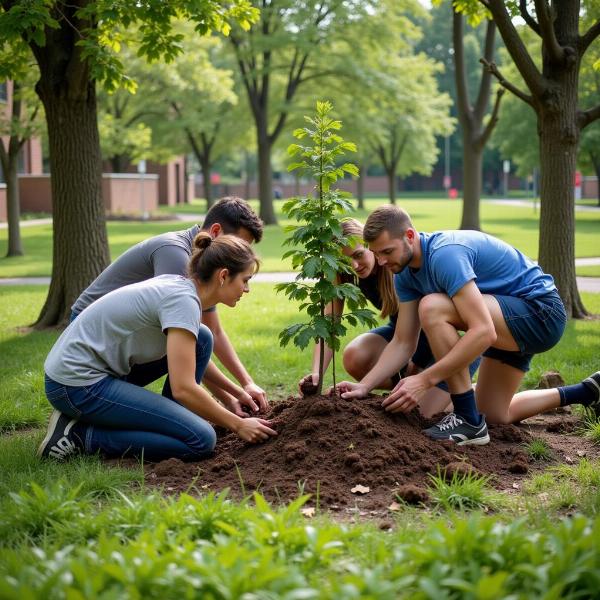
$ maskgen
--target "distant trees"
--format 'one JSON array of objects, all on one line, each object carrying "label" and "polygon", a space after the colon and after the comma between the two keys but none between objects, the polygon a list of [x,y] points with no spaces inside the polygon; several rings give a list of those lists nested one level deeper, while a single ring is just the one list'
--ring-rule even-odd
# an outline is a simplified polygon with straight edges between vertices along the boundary
[{"label": "distant trees", "polygon": [[155,3],[115,2],[111,0],[77,0],[71,3],[49,0],[0,0],[0,38],[4,44],[25,40],[37,62],[40,76],[36,86],[37,93],[44,106],[47,124],[52,181],[53,215],[53,255],[52,278],[47,299],[36,323],[39,328],[67,322],[72,301],[108,263],[109,258],[103,202],[101,194],[101,156],[97,120],[97,83],[111,91],[129,82],[118,52],[124,33],[137,32],[140,55],[150,60],[171,59],[178,54],[181,36],[171,28],[175,18],[191,21],[199,34],[214,30],[227,32],[233,20],[247,27],[257,14],[247,0],[232,0],[227,3],[209,0],[173,0]]},{"label": "distant trees", "polygon": [[[6,184],[8,239],[7,257],[24,255],[20,231],[20,203],[18,179],[18,164],[21,151],[26,141],[41,131],[42,122],[41,105],[34,91],[35,71],[31,69],[32,59],[23,43],[18,43],[8,47],[0,48],[0,78],[12,79],[12,88],[11,101],[6,113],[0,110],[0,161]],[[4,136],[8,138],[5,143]]]},{"label": "distant trees", "polygon": [[[536,115],[539,139],[541,208],[540,215],[539,261],[542,267],[553,276],[569,315],[577,318],[587,315],[578,291],[575,274],[575,222],[573,185],[580,137],[583,131],[600,116],[600,104],[596,98],[590,105],[580,103],[578,81],[583,60],[590,47],[600,35],[600,23],[597,0],[550,3],[546,0],[536,0],[531,4],[524,1],[518,3],[499,0],[462,0],[456,6],[472,15],[491,14],[504,41],[506,48],[524,81],[524,88],[508,80],[494,63],[488,63],[489,72],[498,79],[499,83],[532,108]],[[541,41],[541,55],[531,53],[513,20],[513,16],[519,16]]]}]

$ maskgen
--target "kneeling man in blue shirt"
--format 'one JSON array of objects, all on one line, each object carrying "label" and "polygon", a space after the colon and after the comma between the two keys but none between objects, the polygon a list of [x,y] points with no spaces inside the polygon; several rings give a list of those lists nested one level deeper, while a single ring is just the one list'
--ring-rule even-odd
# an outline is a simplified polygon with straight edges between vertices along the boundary
[{"label": "kneeling man in blue shirt", "polygon": [[[517,391],[534,355],[548,350],[558,343],[565,328],[567,316],[552,277],[542,271],[538,265],[511,246],[489,235],[476,231],[441,231],[433,233],[417,233],[408,214],[399,207],[387,205],[377,208],[369,217],[364,228],[364,238],[380,264],[395,273],[394,281],[400,304],[394,338],[371,371],[359,383],[341,382],[338,387],[346,398],[366,396],[376,383],[397,372],[412,357],[421,327],[425,331],[436,359],[435,363],[418,374],[402,379],[382,403],[389,412],[406,412],[414,408],[427,390],[441,381],[446,381],[451,393],[453,411],[424,433],[433,439],[453,441],[459,445],[472,444],[482,445],[490,442],[485,417],[492,423],[512,423],[562,405],[579,403],[599,410],[600,371],[576,385],[546,390]],[[483,356],[475,391],[471,383],[468,366],[479,355]]]}]

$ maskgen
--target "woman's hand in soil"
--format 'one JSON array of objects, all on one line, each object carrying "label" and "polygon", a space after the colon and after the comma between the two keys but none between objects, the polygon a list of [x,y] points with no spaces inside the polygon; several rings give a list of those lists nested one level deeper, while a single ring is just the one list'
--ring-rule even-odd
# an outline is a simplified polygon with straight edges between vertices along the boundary
[{"label": "woman's hand in soil", "polygon": [[240,438],[248,442],[255,443],[265,441],[268,437],[278,435],[276,431],[270,428],[271,422],[264,419],[252,417],[242,420],[236,432]]},{"label": "woman's hand in soil", "polygon": [[261,412],[265,412],[269,409],[269,405],[266,393],[262,388],[253,382],[252,382],[243,386],[244,391],[249,395],[252,400],[259,404],[256,410],[252,409],[250,405],[246,403],[246,406],[250,407],[253,412],[260,410]]},{"label": "woman's hand in soil", "polygon": [[299,382],[299,392],[301,396],[311,395],[315,394],[318,386],[319,378],[319,373],[311,373],[304,376]]},{"label": "woman's hand in soil", "polygon": [[401,379],[397,385],[387,397],[383,400],[382,405],[386,411],[394,413],[399,412],[407,413],[417,406],[421,398],[429,387],[424,382],[422,377],[416,375]]},{"label": "woman's hand in soil", "polygon": [[367,397],[370,391],[365,385],[355,382],[351,382],[343,381],[336,386],[337,391],[341,394],[341,397],[346,399],[357,398],[363,398]]}]

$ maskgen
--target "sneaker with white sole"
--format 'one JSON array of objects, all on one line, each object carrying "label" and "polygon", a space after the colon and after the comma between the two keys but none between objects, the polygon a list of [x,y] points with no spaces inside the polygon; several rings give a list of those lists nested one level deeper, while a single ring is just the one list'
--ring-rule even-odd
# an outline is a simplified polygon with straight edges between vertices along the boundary
[{"label": "sneaker with white sole", "polygon": [[600,371],[597,371],[582,381],[583,384],[595,393],[596,399],[590,403],[587,407],[593,410],[596,416],[600,417]]},{"label": "sneaker with white sole", "polygon": [[439,422],[433,426],[422,431],[433,440],[440,441],[447,440],[455,442],[458,446],[467,445],[484,445],[490,442],[487,425],[483,416],[480,424],[476,426],[471,425],[458,415],[454,413],[450,413]]},{"label": "sneaker with white sole", "polygon": [[71,418],[55,409],[51,415],[46,436],[38,448],[37,455],[44,458],[51,458],[61,461],[65,460],[69,457],[82,451],[83,447],[82,441],[77,436],[72,433],[72,428],[78,421]]}]

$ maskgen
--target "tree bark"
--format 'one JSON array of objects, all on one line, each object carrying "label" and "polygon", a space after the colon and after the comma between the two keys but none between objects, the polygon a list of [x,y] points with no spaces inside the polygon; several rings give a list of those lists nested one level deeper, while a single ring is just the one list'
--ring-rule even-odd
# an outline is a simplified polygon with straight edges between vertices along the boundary
[{"label": "tree bark", "polygon": [[518,33],[502,0],[485,0],[485,4],[492,14],[507,48],[531,94],[526,94],[504,79],[494,65],[490,65],[491,71],[504,87],[532,106],[536,110],[540,148],[540,191],[541,199],[539,253],[539,261],[542,268],[553,276],[569,317],[582,318],[587,315],[577,288],[575,262],[574,174],[581,127],[587,125],[598,116],[594,114],[583,115],[578,109],[578,79],[582,56],[600,32],[600,22],[593,25],[583,37],[579,36],[580,1],[564,2],[553,2],[551,7],[545,2],[535,2],[537,22],[530,16],[525,20],[542,38],[542,71],[540,72]]},{"label": "tree bark", "polygon": [[[463,21],[464,17],[453,10],[453,39],[455,71],[455,81],[457,93],[457,111],[461,129],[463,144],[463,208],[460,229],[481,230],[480,211],[480,204],[482,177],[482,161],[485,144],[496,122],[499,98],[496,101],[488,126],[484,128],[483,120],[489,101],[491,86],[491,74],[485,66],[482,71],[477,100],[472,106],[469,98],[464,50]],[[488,20],[484,51],[484,63],[490,63],[493,59],[495,31],[495,23]]]},{"label": "tree bark", "polygon": [[467,139],[467,134],[463,131],[463,208],[460,229],[467,230],[481,230],[480,211],[480,202],[482,179],[482,166],[483,148]]},{"label": "tree bark", "polygon": [[598,205],[600,208],[600,152],[597,156],[592,152],[590,152],[590,159],[595,171],[597,182],[597,195]]},{"label": "tree bark", "polygon": [[[570,101],[566,96],[560,110],[556,112],[543,110],[538,118],[541,169],[540,190],[541,199],[540,218],[539,263],[545,272],[552,274],[568,314],[576,318],[583,318],[588,314],[581,300],[576,281],[575,258],[575,230],[574,179],[579,131],[574,125],[576,120],[568,115]],[[567,88],[562,88],[565,95],[572,95]]]},{"label": "tree bark", "polygon": [[389,198],[391,204],[396,205],[396,171],[395,166],[393,167],[386,166],[386,173],[388,178],[388,182]]},{"label": "tree bark", "polygon": [[368,167],[366,164],[360,164],[359,171],[359,176],[357,180],[357,208],[361,210],[364,209],[364,185],[367,171]]},{"label": "tree bark", "polygon": [[267,130],[265,117],[264,124],[259,121],[257,125],[258,166],[258,186],[260,210],[259,215],[266,225],[277,224],[277,219],[275,214],[273,202],[272,183],[271,144]]},{"label": "tree bark", "polygon": [[6,257],[22,256],[24,254],[20,230],[20,203],[18,179],[18,154],[11,153],[9,148],[7,160],[2,162],[4,172],[6,180],[7,215],[8,235],[8,248]]},{"label": "tree bark", "polygon": [[213,200],[211,180],[211,164],[209,159],[205,156],[201,157],[203,158],[198,157],[201,167],[203,178],[203,182],[204,194],[206,202],[206,209],[207,211],[211,209],[213,205]]},{"label": "tree bark", "polygon": [[[553,276],[568,315],[578,319],[588,315],[577,288],[575,263],[575,226],[574,181],[580,133],[578,121],[578,80],[581,57],[573,53],[559,61],[549,47],[545,45],[542,54],[544,79],[548,82],[546,92],[537,106],[541,174],[540,189],[541,200],[540,219],[539,262],[542,268]],[[556,5],[557,14],[554,24],[556,38],[562,48],[577,48],[578,24],[578,2],[568,6]]]},{"label": "tree bark", "polygon": [[86,93],[81,96],[69,94],[68,86],[53,85],[51,74],[44,69],[37,90],[46,112],[51,170],[51,185],[53,212],[53,258],[51,283],[47,299],[35,324],[36,328],[67,324],[72,304],[82,291],[109,264],[109,255],[104,206],[101,187],[101,157],[97,122],[95,82],[87,81],[83,83]]}]

